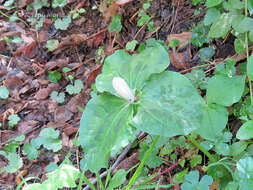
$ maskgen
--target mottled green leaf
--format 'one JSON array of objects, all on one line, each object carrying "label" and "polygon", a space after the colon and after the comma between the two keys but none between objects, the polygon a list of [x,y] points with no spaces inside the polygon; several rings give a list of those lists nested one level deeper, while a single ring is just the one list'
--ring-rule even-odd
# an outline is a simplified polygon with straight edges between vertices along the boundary
[{"label": "mottled green leaf", "polygon": [[91,99],[87,105],[84,111],[80,122],[79,137],[79,141],[84,150],[86,154],[88,168],[93,171],[97,171],[101,168],[106,168],[109,157],[112,153],[114,154],[118,152],[120,148],[126,146],[133,137],[133,129],[126,123],[132,118],[133,112],[133,107],[126,100],[119,98],[115,96],[103,94],[104,95],[96,96]]},{"label": "mottled green leaf", "polygon": [[209,25],[213,23],[220,15],[220,11],[218,9],[214,8],[209,8],[211,9],[208,9],[204,18],[204,25]]},{"label": "mottled green leaf", "polygon": [[222,0],[207,0],[206,3],[206,5],[208,8],[216,6],[220,4],[221,2],[222,4]]},{"label": "mottled green leaf", "polygon": [[203,106],[204,102],[202,98],[198,93],[189,80],[184,76],[174,72],[167,71],[157,75],[153,75],[150,80],[145,86],[139,99],[139,106],[138,111],[133,120],[132,124],[139,129],[143,131],[147,132],[151,134],[165,136],[170,137],[178,135],[186,135],[195,130],[201,126],[201,122],[203,118]]},{"label": "mottled green leaf", "polygon": [[[232,24],[232,18],[228,13],[224,13],[220,15],[214,22],[211,27],[208,36],[209,34],[209,37],[215,38],[224,37],[230,29]],[[214,0],[210,0],[212,1]]]},{"label": "mottled green leaf", "polygon": [[136,89],[141,90],[145,84],[145,82],[151,74],[156,73],[162,72],[166,68],[167,68],[170,62],[168,54],[164,48],[161,45],[157,44],[153,47],[147,48],[139,54],[130,56],[129,54],[121,50],[117,51],[106,59],[102,70],[102,74],[98,75],[96,82],[96,87],[98,91],[102,92],[106,91],[111,93],[117,95],[117,94],[113,88],[112,83],[112,79],[115,77],[120,77],[124,79],[133,91]]},{"label": "mottled green leaf", "polygon": [[215,103],[226,106],[229,106],[239,101],[242,95],[244,90],[245,80],[245,76],[237,76],[229,77],[221,75],[216,75],[208,81],[207,93],[206,97],[208,104],[213,103]]},{"label": "mottled green leaf", "polygon": [[228,119],[228,113],[226,109],[222,106],[215,104],[212,104],[205,106],[203,112],[204,110],[204,116],[203,118],[201,127],[195,131],[203,138],[212,141],[216,141],[218,137],[219,137],[222,135],[222,131],[226,126]]},{"label": "mottled green leaf", "polygon": [[247,140],[253,138],[253,120],[250,120],[248,121],[241,126],[236,135],[237,138],[241,140]]}]

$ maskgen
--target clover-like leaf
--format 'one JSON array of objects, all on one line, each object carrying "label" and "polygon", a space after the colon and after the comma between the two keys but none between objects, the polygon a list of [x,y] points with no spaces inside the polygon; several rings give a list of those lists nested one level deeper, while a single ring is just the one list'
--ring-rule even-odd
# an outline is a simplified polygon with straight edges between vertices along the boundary
[{"label": "clover-like leaf", "polygon": [[58,93],[57,91],[53,91],[50,95],[50,97],[53,101],[54,100],[59,103],[63,103],[65,98],[65,93],[64,92]]},{"label": "clover-like leaf", "polygon": [[240,187],[240,189],[251,189],[253,186],[253,158],[249,157],[245,157],[247,158],[241,159],[239,160],[236,165],[236,169],[234,175],[235,175],[234,178],[238,183]]},{"label": "clover-like leaf", "polygon": [[36,148],[37,148],[41,145],[43,145],[46,149],[50,150],[54,150],[52,151],[56,152],[62,148],[62,141],[58,139],[59,135],[59,131],[52,128],[45,128],[40,132],[39,137],[38,137],[33,141],[30,143]]},{"label": "clover-like leaf", "polygon": [[166,71],[161,74],[153,75],[147,83],[142,92],[139,98],[139,104],[138,111],[131,123],[139,129],[154,135],[160,135],[170,137],[178,135],[186,135],[200,127],[203,117],[203,110],[204,102],[202,98],[198,93],[189,80],[184,76],[174,72]]},{"label": "clover-like leaf", "polygon": [[81,80],[77,79],[79,80],[75,80],[74,85],[67,85],[66,90],[70,95],[75,94],[76,94],[80,93],[84,86]]},{"label": "clover-like leaf", "polygon": [[181,185],[181,189],[184,190],[197,190],[195,189],[204,190],[209,190],[210,186],[211,185],[213,181],[212,177],[206,175],[202,177],[200,181],[199,180],[199,172],[197,171],[191,171],[189,174],[185,175],[186,182]]},{"label": "clover-like leaf", "polygon": [[37,151],[36,147],[32,146],[31,144],[25,143],[23,147],[23,153],[24,155],[28,155],[28,159],[31,160],[33,160],[37,158],[38,156],[38,149]]},{"label": "clover-like leaf", "polygon": [[13,126],[17,125],[20,120],[20,117],[16,114],[12,114],[8,116],[8,125],[11,127],[15,127]]},{"label": "clover-like leaf", "polygon": [[54,25],[56,29],[64,30],[68,30],[67,29],[69,26],[71,22],[71,17],[69,16],[65,16],[65,17],[61,19],[59,18],[56,20]]},{"label": "clover-like leaf", "polygon": [[47,180],[45,180],[42,184],[36,183],[31,184],[27,185],[24,186],[23,190],[36,190],[43,189],[52,190],[56,190],[61,189],[65,187],[70,188],[74,188],[77,186],[75,182],[78,178],[79,178],[80,174],[79,170],[72,165],[70,164],[62,163],[58,168],[51,172],[47,174]]},{"label": "clover-like leaf", "polygon": [[23,163],[23,162],[19,155],[15,153],[9,152],[0,151],[0,155],[1,155],[7,158],[9,163],[8,164],[8,165],[4,167],[5,171],[9,173],[13,173],[15,172],[22,167]]}]

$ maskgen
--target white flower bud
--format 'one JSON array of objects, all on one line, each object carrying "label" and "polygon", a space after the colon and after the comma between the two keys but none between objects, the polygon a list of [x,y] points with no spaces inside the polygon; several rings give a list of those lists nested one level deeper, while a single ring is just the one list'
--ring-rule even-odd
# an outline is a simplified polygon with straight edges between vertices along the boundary
[{"label": "white flower bud", "polygon": [[114,77],[112,81],[112,85],[117,94],[121,97],[125,99],[131,103],[135,102],[134,101],[134,96],[131,90],[126,82],[123,78],[119,77]]}]

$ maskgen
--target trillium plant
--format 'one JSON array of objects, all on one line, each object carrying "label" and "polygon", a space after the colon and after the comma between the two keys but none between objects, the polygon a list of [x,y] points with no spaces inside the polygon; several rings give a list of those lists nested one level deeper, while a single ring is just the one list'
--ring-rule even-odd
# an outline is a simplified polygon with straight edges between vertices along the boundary
[{"label": "trillium plant", "polygon": [[[106,58],[101,74],[97,77],[95,84],[97,92],[88,103],[84,111],[80,122],[79,141],[85,153],[85,168],[97,173],[102,168],[108,168],[108,157],[117,155],[123,147],[129,144],[141,130],[151,135],[170,137],[181,135],[188,135],[194,132],[215,145],[226,142],[224,138],[223,130],[227,123],[228,113],[225,106],[229,106],[240,100],[244,88],[245,76],[238,76],[234,78],[225,74],[217,75],[216,79],[212,79],[207,90],[207,100],[203,99],[188,78],[176,72],[166,70],[170,63],[167,50],[160,43],[156,42],[151,44],[147,44],[145,49],[138,54],[131,55],[120,49],[110,56]],[[222,94],[226,100],[226,105],[220,105],[216,96],[219,96],[212,85],[213,80],[230,80],[235,82],[237,86],[242,86],[240,89],[227,95]],[[230,88],[233,83],[227,82],[225,88]],[[221,82],[221,89],[224,82]]]}]

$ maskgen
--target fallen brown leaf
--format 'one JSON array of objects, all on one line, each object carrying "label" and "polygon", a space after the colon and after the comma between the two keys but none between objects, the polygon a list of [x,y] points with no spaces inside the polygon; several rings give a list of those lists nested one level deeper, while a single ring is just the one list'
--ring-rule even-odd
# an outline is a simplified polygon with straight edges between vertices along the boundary
[{"label": "fallen brown leaf", "polygon": [[186,47],[190,42],[191,36],[192,36],[192,32],[182,32],[184,33],[176,34],[172,34],[168,35],[166,42],[166,44],[169,44],[172,39],[177,39],[179,41],[178,50],[180,50]]},{"label": "fallen brown leaf", "polygon": [[186,63],[186,59],[184,54],[183,53],[171,52],[169,53],[170,61],[170,62],[175,68],[180,69],[186,69],[188,67]]},{"label": "fallen brown leaf", "polygon": [[123,169],[126,171],[128,170],[139,162],[138,155],[139,157],[138,152],[135,153],[129,157],[125,159],[121,162],[120,163],[113,171],[112,174],[115,174],[118,170]]}]

